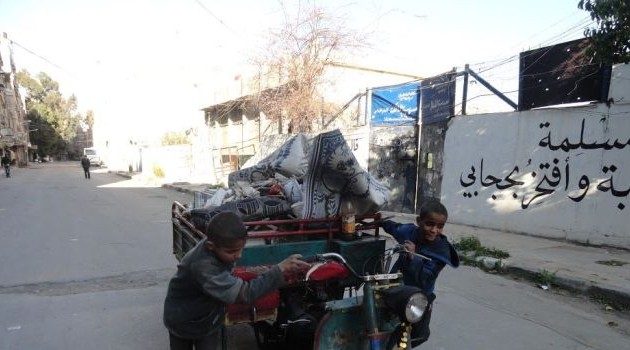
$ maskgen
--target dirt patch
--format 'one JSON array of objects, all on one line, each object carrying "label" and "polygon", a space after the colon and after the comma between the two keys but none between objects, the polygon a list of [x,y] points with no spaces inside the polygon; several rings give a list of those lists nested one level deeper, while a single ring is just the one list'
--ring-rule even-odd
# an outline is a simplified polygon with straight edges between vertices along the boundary
[{"label": "dirt patch", "polygon": [[159,270],[151,270],[126,273],[121,275],[102,277],[91,279],[75,281],[57,282],[45,282],[12,286],[0,286],[0,294],[30,294],[46,296],[57,296],[86,293],[116,290],[137,289],[149,287],[168,282],[174,273],[174,269],[161,269]]}]

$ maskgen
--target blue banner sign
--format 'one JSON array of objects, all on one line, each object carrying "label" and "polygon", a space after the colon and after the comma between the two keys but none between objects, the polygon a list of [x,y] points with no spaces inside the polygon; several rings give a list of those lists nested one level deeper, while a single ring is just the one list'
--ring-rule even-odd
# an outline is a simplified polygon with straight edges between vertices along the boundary
[{"label": "blue banner sign", "polygon": [[376,126],[417,124],[418,112],[420,82],[407,83],[409,84],[375,88],[371,91],[371,125]]},{"label": "blue banner sign", "polygon": [[442,75],[426,79],[422,81],[423,87],[422,86],[421,118],[422,124],[429,124],[447,120],[454,115],[455,87],[455,73],[447,73]]}]

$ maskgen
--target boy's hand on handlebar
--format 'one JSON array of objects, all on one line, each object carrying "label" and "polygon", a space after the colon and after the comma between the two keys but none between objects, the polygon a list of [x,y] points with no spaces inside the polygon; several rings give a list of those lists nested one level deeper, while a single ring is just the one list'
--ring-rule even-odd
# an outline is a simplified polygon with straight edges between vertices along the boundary
[{"label": "boy's hand on handlebar", "polygon": [[407,240],[405,240],[404,245],[405,249],[409,252],[415,252],[415,248],[416,248],[415,244],[411,241]]},{"label": "boy's hand on handlebar", "polygon": [[432,261],[432,258],[429,257],[425,255],[419,253],[415,251],[416,247],[415,243],[411,241],[405,240],[404,244],[399,244],[394,247],[394,252],[399,254],[400,252],[401,256],[405,256],[409,259],[413,258],[414,257],[419,257],[425,260]]},{"label": "boy's hand on handlebar", "polygon": [[282,273],[289,271],[297,271],[308,268],[312,265],[302,260],[302,254],[295,254],[290,256],[277,265]]}]

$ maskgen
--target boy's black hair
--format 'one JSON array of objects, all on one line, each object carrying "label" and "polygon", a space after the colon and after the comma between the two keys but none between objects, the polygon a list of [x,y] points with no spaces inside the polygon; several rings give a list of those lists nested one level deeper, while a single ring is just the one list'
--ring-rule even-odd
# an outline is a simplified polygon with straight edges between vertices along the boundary
[{"label": "boy's black hair", "polygon": [[224,211],[213,216],[208,223],[206,229],[206,235],[209,241],[213,242],[216,245],[220,246],[240,240],[246,239],[247,235],[247,231],[241,218],[233,212],[228,211]]},{"label": "boy's black hair", "polygon": [[417,216],[417,220],[420,220],[424,218],[433,213],[444,215],[448,219],[448,212],[445,206],[437,199],[432,198],[428,200],[421,206],[419,215]]}]

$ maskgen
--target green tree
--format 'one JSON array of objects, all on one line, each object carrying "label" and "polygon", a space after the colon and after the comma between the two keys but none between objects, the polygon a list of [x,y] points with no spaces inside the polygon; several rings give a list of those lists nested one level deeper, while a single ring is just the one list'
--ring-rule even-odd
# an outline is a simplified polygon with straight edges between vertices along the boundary
[{"label": "green tree", "polygon": [[93,128],[94,123],[95,119],[94,112],[91,110],[86,111],[85,122],[88,128],[88,130],[92,130]]},{"label": "green tree", "polygon": [[17,82],[28,91],[25,96],[27,117],[31,122],[31,129],[36,130],[31,132],[31,143],[37,145],[40,153],[44,155],[56,155],[68,152],[68,145],[73,142],[78,127],[86,119],[77,110],[77,98],[73,95],[66,99],[59,90],[59,84],[46,74],[42,72],[38,74],[37,78],[33,78],[25,69],[16,74]]},{"label": "green tree", "polygon": [[585,30],[585,36],[591,38],[593,43],[593,52],[602,62],[611,64],[618,63],[630,63],[630,0],[580,0],[577,7],[589,12],[592,20],[596,22],[596,26]]},{"label": "green tree", "polygon": [[184,132],[166,132],[162,137],[161,141],[162,145],[166,146],[167,145],[173,145],[190,144],[190,140],[188,138],[187,134]]}]

